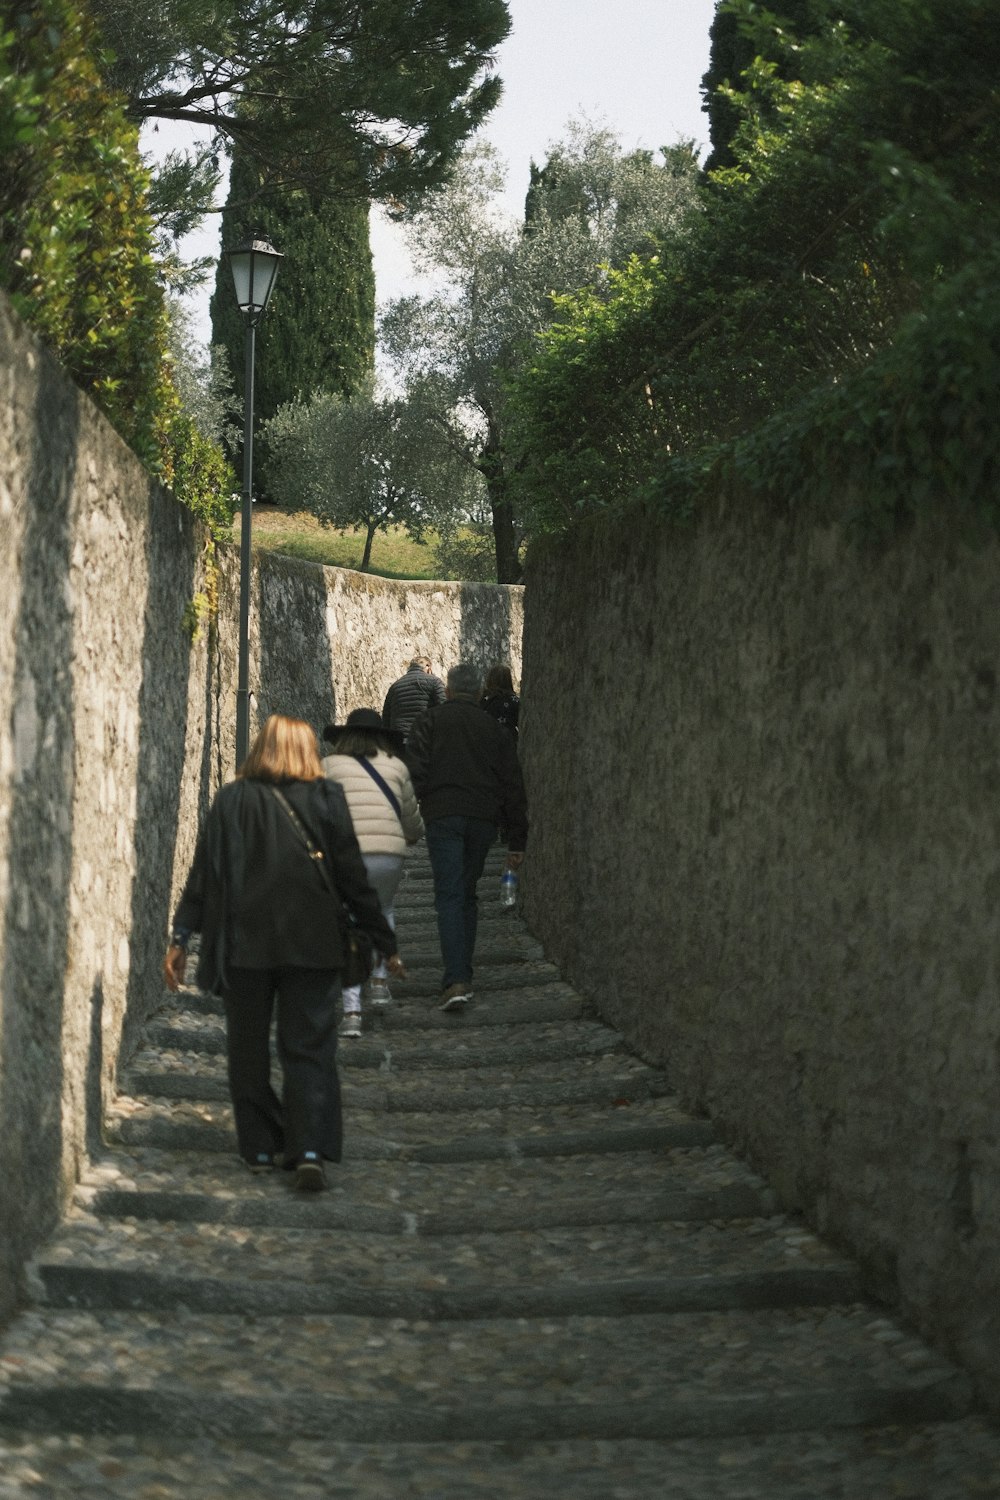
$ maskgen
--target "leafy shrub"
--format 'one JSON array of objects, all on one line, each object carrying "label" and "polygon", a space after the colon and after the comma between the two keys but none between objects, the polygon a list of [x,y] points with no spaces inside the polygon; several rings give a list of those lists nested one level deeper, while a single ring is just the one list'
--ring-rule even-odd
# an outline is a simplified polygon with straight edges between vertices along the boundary
[{"label": "leafy shrub", "polygon": [[167,356],[167,314],[152,255],[153,233],[147,206],[148,178],[139,158],[136,128],[126,118],[121,104],[101,83],[100,54],[93,25],[73,0],[35,0],[31,6],[14,2],[0,36],[0,141],[6,168],[0,183],[0,280],[17,310],[48,344],[79,385],[92,396],[147,467],[207,520],[221,520],[233,485],[227,474],[223,483],[220,464],[182,415]]},{"label": "leafy shrub", "polygon": [[925,481],[944,497],[980,491],[989,443],[941,428],[942,409],[975,411],[994,364],[987,289],[995,283],[995,244],[1000,226],[1000,133],[991,6],[972,0],[814,0],[811,36],[800,42],[752,0],[729,0],[729,7],[760,46],[740,89],[727,91],[741,122],[730,145],[735,165],[713,173],[702,189],[704,209],[684,241],[664,245],[657,263],[635,265],[616,283],[606,307],[593,297],[566,299],[516,390],[522,458],[519,483],[535,529],[559,529],[585,513],[626,505],[637,495],[664,497],[689,509],[708,475],[738,469],[743,482],[781,494],[829,493],[844,467],[818,455],[846,456],[890,508],[922,493]]}]

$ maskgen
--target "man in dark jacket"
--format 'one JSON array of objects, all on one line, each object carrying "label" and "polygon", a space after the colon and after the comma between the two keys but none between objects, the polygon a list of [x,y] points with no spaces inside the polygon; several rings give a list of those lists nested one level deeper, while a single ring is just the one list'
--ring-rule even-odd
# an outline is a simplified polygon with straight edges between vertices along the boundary
[{"label": "man in dark jacket", "polygon": [[513,738],[481,709],[482,677],[477,667],[462,662],[448,671],[445,704],[425,712],[413,723],[405,755],[423,815],[433,875],[435,903],[444,968],[440,1009],[460,1009],[472,1001],[472,965],[477,929],[477,883],[499,826],[506,830],[509,868],[516,869],[522,864],[528,831],[526,796]]},{"label": "man in dark jacket", "polygon": [[390,686],[384,701],[382,713],[383,723],[387,729],[407,735],[413,722],[427,707],[443,704],[445,700],[445,684],[433,674],[431,661],[426,656],[415,656],[411,661],[407,672]]}]

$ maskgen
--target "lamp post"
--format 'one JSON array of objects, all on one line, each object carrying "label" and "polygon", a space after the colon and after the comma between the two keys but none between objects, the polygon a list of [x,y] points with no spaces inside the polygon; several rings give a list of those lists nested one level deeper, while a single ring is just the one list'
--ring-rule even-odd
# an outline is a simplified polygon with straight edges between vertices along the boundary
[{"label": "lamp post", "polygon": [[236,767],[241,766],[249,751],[249,606],[251,559],[253,430],[255,328],[268,303],[282,256],[265,239],[251,238],[228,253],[235,286],[237,302],[246,323],[244,409],[243,479],[241,513],[239,640],[236,729]]}]

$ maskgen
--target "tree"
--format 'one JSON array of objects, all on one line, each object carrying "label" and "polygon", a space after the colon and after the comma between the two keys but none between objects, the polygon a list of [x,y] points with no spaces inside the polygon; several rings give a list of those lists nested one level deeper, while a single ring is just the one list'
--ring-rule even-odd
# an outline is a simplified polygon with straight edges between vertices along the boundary
[{"label": "tree", "polygon": [[[706,174],[720,167],[732,167],[737,160],[731,147],[744,115],[738,95],[743,88],[744,74],[761,52],[775,64],[782,76],[787,77],[793,73],[779,46],[769,45],[780,41],[781,31],[767,35],[746,25],[737,7],[720,0],[710,30],[710,65],[702,79],[703,108],[708,117],[711,152],[705,163]],[[792,0],[779,0],[782,26],[790,27],[797,37],[817,29],[819,22],[816,13],[824,0]]]},{"label": "tree", "polygon": [[517,457],[510,451],[508,381],[523,363],[532,338],[551,318],[553,293],[606,283],[606,267],[654,249],[657,235],[681,233],[694,199],[695,158],[689,147],[672,148],[658,164],[649,152],[624,153],[614,133],[588,125],[575,125],[567,141],[553,148],[545,168],[533,168],[524,224],[511,223],[498,213],[495,200],[504,180],[494,151],[483,145],[468,150],[448,185],[434,193],[410,220],[418,264],[446,279],[444,289],[433,296],[402,299],[388,308],[382,322],[382,339],[404,382],[431,377],[439,400],[435,420],[446,441],[484,480],[490,501],[498,581],[517,581],[520,576],[520,533],[510,488]]},{"label": "tree", "polygon": [[536,523],[559,528],[586,514],[644,500],[685,506],[734,482],[788,506],[812,492],[841,503],[856,481],[885,516],[906,515],[930,496],[989,495],[997,424],[984,421],[985,394],[996,377],[994,318],[985,311],[995,290],[1000,190],[993,17],[978,0],[843,0],[809,7],[812,29],[800,38],[752,0],[731,0],[752,59],[732,100],[740,117],[729,144],[734,164],[712,172],[692,233],[660,261],[618,278],[610,300],[588,293],[562,301],[558,318],[544,333],[515,393],[522,451],[518,502],[530,505]]},{"label": "tree", "polygon": [[323,523],[341,531],[358,527],[366,532],[360,571],[368,571],[374,535],[393,526],[403,526],[415,540],[423,540],[428,528],[440,519],[452,526],[456,510],[475,503],[475,480],[468,467],[459,463],[449,446],[442,442],[417,391],[412,399],[378,394],[371,378],[349,397],[319,390],[308,399],[283,406],[262,431],[269,451],[266,480],[278,502],[291,508],[309,510]]},{"label": "tree", "polygon": [[232,6],[213,0],[161,0],[152,8],[143,0],[92,0],[93,10],[116,60],[110,81],[124,93],[132,120],[171,119],[204,126],[215,151],[237,147],[256,164],[266,191],[294,185],[325,195],[392,200],[419,191],[440,180],[463,141],[483,120],[499,99],[500,81],[491,74],[493,54],[511,29],[506,0],[290,0],[244,0]]},{"label": "tree", "polygon": [[[315,390],[348,396],[371,372],[374,357],[375,291],[369,240],[367,204],[352,199],[343,200],[288,186],[257,202],[260,171],[241,151],[235,152],[228,204],[223,217],[223,244],[231,248],[253,231],[268,237],[285,256],[267,313],[258,326],[254,408],[256,421],[263,424],[284,404],[302,400]],[[214,343],[226,350],[240,404],[243,396],[245,327],[235,301],[229,264],[223,257],[219,262],[211,312]]]},{"label": "tree", "polygon": [[242,439],[243,405],[233,391],[233,379],[227,351],[221,346],[213,345],[206,353],[199,341],[194,316],[182,300],[171,297],[166,300],[169,319],[168,344],[174,382],[181,405],[204,437],[228,452],[236,452]]}]

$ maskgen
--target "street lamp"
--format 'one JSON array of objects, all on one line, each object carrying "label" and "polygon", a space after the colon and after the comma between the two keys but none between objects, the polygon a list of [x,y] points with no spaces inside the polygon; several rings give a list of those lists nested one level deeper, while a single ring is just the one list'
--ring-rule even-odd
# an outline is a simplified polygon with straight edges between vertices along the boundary
[{"label": "street lamp", "polygon": [[253,428],[255,327],[268,303],[276,278],[281,255],[265,239],[251,238],[228,253],[235,286],[237,302],[246,324],[244,405],[243,482],[241,515],[239,639],[236,732],[236,765],[238,770],[249,752],[249,608],[251,553]]}]

